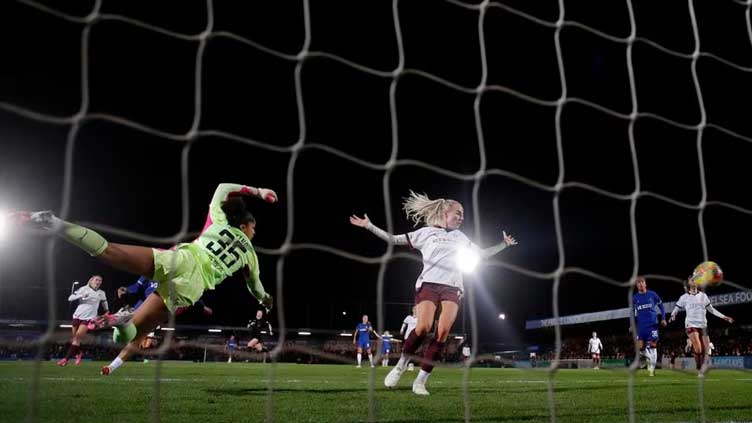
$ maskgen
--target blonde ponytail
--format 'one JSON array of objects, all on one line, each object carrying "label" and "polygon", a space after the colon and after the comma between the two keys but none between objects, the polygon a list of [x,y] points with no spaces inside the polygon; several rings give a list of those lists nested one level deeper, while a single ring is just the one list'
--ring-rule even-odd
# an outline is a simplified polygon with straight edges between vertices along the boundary
[{"label": "blonde ponytail", "polygon": [[408,219],[413,221],[415,226],[421,223],[431,226],[445,226],[445,218],[444,214],[447,208],[456,201],[452,200],[440,199],[430,200],[426,194],[418,194],[410,189],[410,194],[403,202],[403,208]]}]

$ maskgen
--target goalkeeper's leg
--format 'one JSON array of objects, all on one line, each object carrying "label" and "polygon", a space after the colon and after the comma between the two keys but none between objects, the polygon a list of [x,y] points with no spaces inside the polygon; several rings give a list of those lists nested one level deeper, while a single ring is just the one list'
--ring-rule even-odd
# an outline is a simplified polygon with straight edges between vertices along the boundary
[{"label": "goalkeeper's leg", "polygon": [[57,217],[50,211],[41,211],[37,212],[17,212],[12,217],[18,222],[28,224],[47,231],[51,231],[94,257],[96,257],[115,268],[151,278],[154,272],[154,261],[152,249],[147,247],[110,243],[98,233],[88,228],[65,221]]},{"label": "goalkeeper's leg", "polygon": [[115,329],[123,336],[122,341],[127,342],[126,346],[122,349],[117,358],[101,369],[101,375],[109,375],[122,365],[127,358],[140,349],[140,343],[146,336],[150,332],[154,330],[156,326],[166,321],[169,317],[167,308],[163,300],[158,294],[154,293],[148,297],[140,307],[135,312],[132,319],[124,326]]}]

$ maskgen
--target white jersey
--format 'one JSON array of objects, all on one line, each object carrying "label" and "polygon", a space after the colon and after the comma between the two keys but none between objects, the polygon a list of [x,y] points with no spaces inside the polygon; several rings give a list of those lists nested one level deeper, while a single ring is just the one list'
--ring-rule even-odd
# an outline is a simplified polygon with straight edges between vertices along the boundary
[{"label": "white jersey", "polygon": [[411,315],[407,315],[403,321],[403,324],[400,332],[405,334],[404,335],[404,339],[408,339],[407,338],[412,331],[413,331],[417,324],[417,318]]},{"label": "white jersey", "polygon": [[600,339],[596,337],[597,338],[590,338],[589,340],[588,349],[588,353],[594,353],[599,354],[603,351],[603,346]]},{"label": "white jersey", "polygon": [[73,315],[73,319],[86,320],[91,320],[98,316],[98,310],[100,303],[107,311],[108,307],[105,291],[101,290],[95,290],[87,285],[75,291],[68,299],[70,301],[80,301]]},{"label": "white jersey", "polygon": [[723,318],[726,317],[712,306],[708,297],[704,292],[698,292],[695,294],[684,293],[677,301],[671,316],[675,316],[680,310],[686,310],[685,328],[707,328],[706,310],[719,317]]},{"label": "white jersey", "polygon": [[423,269],[416,282],[416,290],[420,288],[423,282],[427,282],[447,285],[463,289],[463,276],[456,263],[456,256],[459,248],[464,247],[479,250],[469,239],[465,234],[458,230],[449,231],[439,227],[424,227],[407,234],[407,239],[410,246],[420,251],[423,258]]}]

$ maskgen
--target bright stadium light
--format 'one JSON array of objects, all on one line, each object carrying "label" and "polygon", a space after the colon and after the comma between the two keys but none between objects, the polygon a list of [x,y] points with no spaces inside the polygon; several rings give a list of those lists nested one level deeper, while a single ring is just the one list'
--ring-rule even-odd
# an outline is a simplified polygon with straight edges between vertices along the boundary
[{"label": "bright stadium light", "polygon": [[506,318],[506,317],[505,313],[501,313],[498,315],[498,319],[503,320],[507,319]]},{"label": "bright stadium light", "polygon": [[72,325],[70,324],[60,324],[59,327],[62,328],[72,328]]},{"label": "bright stadium light", "polygon": [[462,336],[455,336],[454,339],[456,340],[460,340],[460,341],[464,340],[464,337]]},{"label": "bright stadium light", "polygon": [[347,312],[346,311],[342,311],[342,314],[343,316],[347,314]]},{"label": "bright stadium light", "polygon": [[352,333],[349,333],[343,332],[339,334],[339,336],[346,337],[351,337],[352,335]]},{"label": "bright stadium light", "polygon": [[456,259],[457,265],[460,270],[464,273],[470,273],[474,271],[478,264],[480,260],[479,256],[476,252],[469,248],[465,247],[460,247],[457,252]]},{"label": "bright stadium light", "polygon": [[8,221],[7,212],[3,210],[0,210],[0,241],[1,241],[7,237],[7,236],[6,232],[9,230],[8,225],[9,227]]},{"label": "bright stadium light", "polygon": [[168,327],[163,327],[159,328],[160,330],[165,331],[174,331],[175,329],[176,328]]},{"label": "bright stadium light", "polygon": [[220,333],[223,331],[220,329],[208,329],[208,332],[215,333]]},{"label": "bright stadium light", "polygon": [[299,330],[298,335],[307,335],[305,336],[311,335],[311,332],[307,331],[300,331]]}]

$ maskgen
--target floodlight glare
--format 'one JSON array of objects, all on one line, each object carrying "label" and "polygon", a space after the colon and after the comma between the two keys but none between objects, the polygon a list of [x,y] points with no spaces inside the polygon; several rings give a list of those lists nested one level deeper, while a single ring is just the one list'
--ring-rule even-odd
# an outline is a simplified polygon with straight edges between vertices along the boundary
[{"label": "floodlight glare", "polygon": [[457,252],[456,259],[458,268],[464,273],[470,273],[474,271],[478,264],[480,260],[479,256],[476,252],[469,248],[465,247],[460,247]]}]

